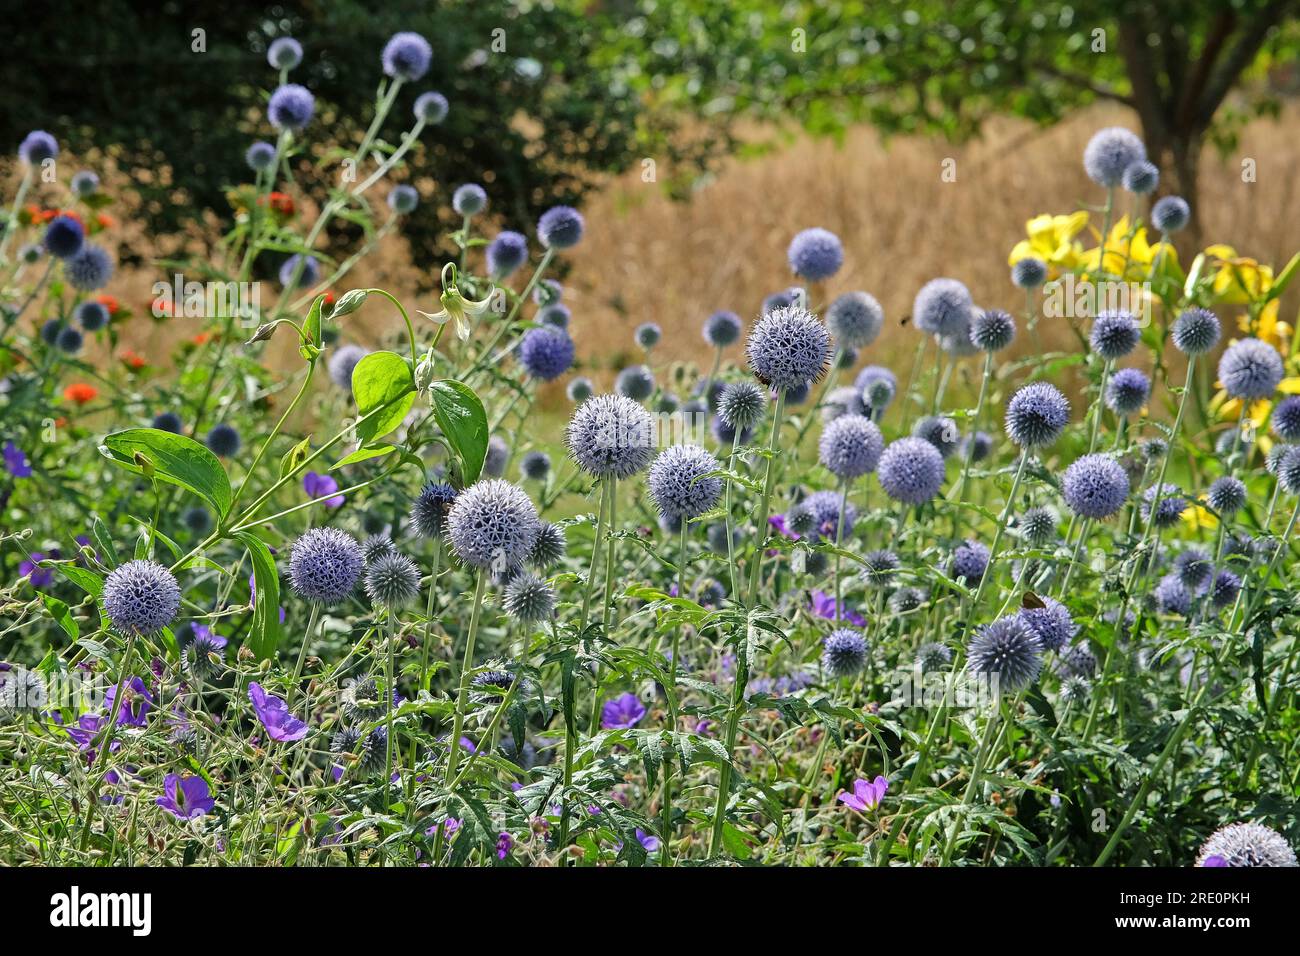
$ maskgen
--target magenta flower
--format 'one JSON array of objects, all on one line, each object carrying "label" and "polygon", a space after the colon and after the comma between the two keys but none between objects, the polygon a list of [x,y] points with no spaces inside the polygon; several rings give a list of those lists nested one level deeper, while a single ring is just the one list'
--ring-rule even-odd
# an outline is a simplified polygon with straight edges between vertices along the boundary
[{"label": "magenta flower", "polygon": [[496,843],[496,850],[498,859],[504,860],[513,848],[513,839],[509,833],[501,832]]},{"label": "magenta flower", "polygon": [[191,776],[183,778],[176,774],[167,774],[164,783],[164,795],[156,798],[156,803],[179,819],[184,820],[203,815],[213,809],[215,801],[205,780],[199,776]]},{"label": "magenta flower", "polygon": [[14,478],[18,479],[31,477],[32,469],[25,453],[10,439],[3,447],[3,460],[6,468]]},{"label": "magenta flower", "polygon": [[106,706],[110,714],[115,714],[117,723],[123,726],[145,727],[147,715],[152,707],[154,699],[141,677],[133,677],[123,684],[123,696],[120,706],[115,706],[117,691],[117,683],[109,687],[106,696]]},{"label": "magenta flower", "polygon": [[290,713],[284,700],[269,694],[256,682],[251,682],[249,686],[249,698],[259,719],[267,731],[272,740],[286,742],[299,740],[306,736],[308,727],[302,720]]},{"label": "magenta flower", "polygon": [[882,776],[878,775],[872,782],[859,778],[854,780],[852,793],[843,792],[838,795],[839,801],[860,812],[864,812],[877,807],[888,789],[888,781]]},{"label": "magenta flower", "polygon": [[[813,592],[810,604],[810,610],[817,617],[832,620],[836,619],[837,603],[833,595],[819,590]],[[858,627],[866,627],[868,623],[865,618],[848,608],[846,603],[839,618]]]},{"label": "magenta flower", "polygon": [[602,728],[607,729],[629,729],[635,727],[646,715],[647,710],[637,696],[631,693],[625,693],[619,697],[605,702],[602,709]]},{"label": "magenta flower", "polygon": [[326,507],[336,508],[344,504],[345,496],[336,494],[339,490],[338,482],[331,476],[313,472],[307,472],[303,480],[304,489],[309,498],[315,499],[328,495],[332,496],[325,499],[323,503]]}]

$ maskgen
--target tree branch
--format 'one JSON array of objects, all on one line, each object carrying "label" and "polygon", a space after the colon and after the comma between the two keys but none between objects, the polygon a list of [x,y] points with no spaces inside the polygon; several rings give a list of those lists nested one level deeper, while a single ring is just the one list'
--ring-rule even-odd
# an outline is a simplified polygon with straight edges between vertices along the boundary
[{"label": "tree branch", "polygon": [[1215,113],[1241,74],[1254,60],[1272,28],[1283,19],[1289,8],[1295,7],[1295,0],[1271,0],[1245,28],[1233,48],[1215,71],[1197,105],[1194,118],[1197,126],[1208,127]]},{"label": "tree branch", "polygon": [[1063,70],[1050,64],[1035,64],[1031,69],[1087,90],[1098,97],[1121,103],[1132,108],[1136,108],[1136,103],[1132,96],[1120,93],[1114,89],[1099,83],[1088,76]]},{"label": "tree branch", "polygon": [[1194,117],[1195,106],[1205,88],[1212,69],[1230,35],[1237,25],[1236,17],[1233,11],[1224,11],[1216,17],[1190,77],[1182,88],[1182,94],[1175,114],[1179,126],[1189,125]]}]

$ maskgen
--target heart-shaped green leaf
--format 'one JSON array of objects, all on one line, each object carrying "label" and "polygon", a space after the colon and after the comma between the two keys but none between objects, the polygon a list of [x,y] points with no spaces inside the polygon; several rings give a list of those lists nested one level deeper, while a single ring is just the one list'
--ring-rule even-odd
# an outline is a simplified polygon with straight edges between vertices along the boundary
[{"label": "heart-shaped green leaf", "polygon": [[232,494],[229,478],[217,457],[203,445],[188,437],[152,428],[131,428],[108,435],[100,449],[103,454],[129,471],[182,487],[203,498],[224,518],[231,504]]},{"label": "heart-shaped green leaf", "polygon": [[435,420],[450,445],[462,462],[462,472],[465,483],[470,484],[478,479],[485,458],[488,440],[488,421],[482,402],[470,387],[456,380],[444,379],[431,384],[430,393]]},{"label": "heart-shaped green leaf", "polygon": [[415,398],[415,386],[411,368],[401,356],[389,351],[377,351],[367,355],[355,366],[352,376],[352,388],[359,414],[363,417],[376,412],[357,426],[357,438],[362,445],[367,444],[397,428],[411,408]]}]

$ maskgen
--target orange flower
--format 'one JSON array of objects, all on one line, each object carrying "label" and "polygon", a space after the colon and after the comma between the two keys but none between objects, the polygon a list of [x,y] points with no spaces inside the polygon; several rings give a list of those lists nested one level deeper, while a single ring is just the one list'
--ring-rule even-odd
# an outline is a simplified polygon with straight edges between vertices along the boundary
[{"label": "orange flower", "polygon": [[273,192],[267,196],[259,198],[258,202],[262,205],[269,205],[274,212],[283,216],[293,216],[295,208],[292,197],[282,192]]},{"label": "orange flower", "polygon": [[118,312],[120,308],[120,303],[116,297],[106,294],[100,294],[95,297],[97,301],[104,305],[111,316],[115,316]]},{"label": "orange flower", "polygon": [[116,225],[115,220],[110,216],[103,213],[96,214],[96,221],[99,226],[104,229],[110,228]]},{"label": "orange flower", "polygon": [[98,395],[98,390],[91,385],[86,383],[73,383],[66,388],[63,393],[63,397],[80,405],[82,405],[92,400]]},{"label": "orange flower", "polygon": [[206,332],[202,332],[194,336],[191,341],[195,346],[201,346],[210,340],[211,334]]},{"label": "orange flower", "polygon": [[137,370],[144,368],[146,364],[146,360],[133,350],[125,349],[121,356],[122,361],[132,369]]}]

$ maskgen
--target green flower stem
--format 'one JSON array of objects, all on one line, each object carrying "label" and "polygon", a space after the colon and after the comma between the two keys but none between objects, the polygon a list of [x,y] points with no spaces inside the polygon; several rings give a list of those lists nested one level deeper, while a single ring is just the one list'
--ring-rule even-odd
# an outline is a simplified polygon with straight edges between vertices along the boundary
[{"label": "green flower stem", "polygon": [[473,360],[463,379],[467,384],[474,375],[485,367],[485,362],[507,334],[523,305],[528,299],[553,259],[555,251],[553,248],[547,248],[537,267],[523,290],[495,334]]},{"label": "green flower stem", "polygon": [[[618,480],[611,476],[608,480],[609,487],[608,508],[609,535],[607,545],[604,581],[604,601],[602,615],[602,628],[601,632],[603,639],[608,640],[612,627],[616,626],[617,619],[613,612],[613,584],[615,573],[616,545],[617,539],[614,534],[617,524],[617,504]],[[594,735],[599,731],[600,709],[600,687],[601,673],[598,665],[596,675],[589,725],[589,734]]]},{"label": "green flower stem", "polygon": [[[732,493],[732,481],[729,477],[724,484],[724,520],[726,536],[730,587],[730,593],[733,599],[739,597],[739,581],[733,537]],[[737,428],[733,438],[732,450],[728,462],[728,471],[734,474],[742,430]]]},{"label": "green flower stem", "polygon": [[418,118],[415,124],[404,136],[397,149],[369,176],[352,190],[352,195],[359,197],[394,167],[417,140],[427,122],[422,118]]},{"label": "green flower stem", "polygon": [[[976,754],[969,782],[964,792],[961,804],[963,810],[970,805],[985,769],[985,765],[991,749],[991,745],[1000,722],[1001,712],[999,705],[995,705],[994,711],[987,719],[983,735]],[[959,812],[952,822],[945,847],[940,860],[940,867],[946,867],[949,863],[961,829],[963,813]]]},{"label": "green flower stem", "polygon": [[[386,750],[384,784],[386,805],[391,809],[392,799],[391,777],[393,772],[394,738],[393,711],[393,694],[395,689],[394,674],[394,660],[397,631],[396,608],[387,606],[387,636],[385,652],[385,677],[384,700],[386,735]],[[451,737],[450,746],[452,754],[458,752],[459,730]],[[461,709],[458,705],[458,716]]]},{"label": "green flower stem", "polygon": [[[972,439],[968,443],[966,453],[963,457],[963,464],[961,476],[958,487],[958,505],[964,505],[966,501],[966,493],[970,468],[973,462],[974,450],[975,443],[973,437],[980,425],[984,403],[986,399],[988,388],[988,383],[992,375],[993,352],[989,351],[986,354],[977,402],[972,420],[971,433]],[[954,514],[954,538],[957,534],[956,524],[959,519]]]},{"label": "green flower stem", "polygon": [[1029,456],[1029,448],[1024,448],[1021,453],[1011,488],[1002,511],[990,550],[986,571],[982,575],[969,609],[963,635],[967,633],[970,623],[977,611],[982,595],[989,580],[995,576],[995,563],[999,550],[999,546],[1015,503]]},{"label": "green flower stem", "polygon": [[749,661],[747,651],[742,646],[736,656],[737,661],[725,731],[725,746],[728,758],[720,768],[717,796],[714,811],[710,841],[709,858],[718,857],[722,847],[726,810],[729,799],[734,760],[740,720],[745,706],[745,691],[748,683]]},{"label": "green flower stem", "polygon": [[228,512],[232,511],[239,501],[271,443],[279,434],[285,423],[297,408],[312,383],[317,361],[313,360],[307,365],[307,372],[295,397],[261,444],[240,485],[235,490]]},{"label": "green flower stem", "polygon": [[444,782],[449,786],[455,778],[461,749],[459,743],[462,733],[467,706],[470,682],[470,674],[473,667],[474,651],[481,615],[485,589],[488,575],[484,570],[476,570],[475,575],[476,581],[470,621],[459,678],[459,687],[452,731],[448,741],[449,754]]},{"label": "green flower stem", "polygon": [[841,479],[841,496],[840,509],[837,518],[836,539],[836,548],[834,562],[835,599],[836,603],[834,622],[838,626],[842,618],[842,593],[841,552],[844,547],[843,543],[844,521],[848,501],[849,491],[851,483],[846,479]]},{"label": "green flower stem", "polygon": [[434,541],[434,552],[432,562],[432,569],[429,580],[429,593],[427,601],[424,634],[422,644],[422,660],[418,687],[428,692],[430,685],[429,661],[432,638],[432,626],[436,604],[436,596],[437,580],[440,572],[441,554],[441,539],[437,537]]},{"label": "green flower stem", "polygon": [[[302,643],[289,687],[286,693],[286,708],[290,707],[294,701],[294,697],[299,685],[309,643],[315,634],[320,612],[320,603],[312,601],[307,627],[303,635]],[[310,707],[309,699],[305,698],[305,706]]]},{"label": "green flower stem", "polygon": [[101,732],[98,742],[92,752],[102,756],[102,765],[91,790],[86,817],[81,836],[80,849],[84,853],[88,848],[92,824],[98,813],[100,788],[111,768],[111,747],[118,722],[117,718],[124,704],[123,694],[133,661],[137,637],[136,633],[131,633],[127,638],[126,648],[118,672],[118,679],[111,709],[107,716],[105,729]]},{"label": "green flower stem", "polygon": [[[672,807],[671,758],[663,761],[663,780],[661,805],[661,843],[660,862],[662,866],[671,866]],[[679,658],[681,627],[676,627],[673,634],[670,667],[670,678],[673,686],[666,691],[670,706],[673,733],[678,731],[678,724],[675,704]],[[677,573],[678,595],[681,599],[686,597],[685,578],[687,529],[688,521],[683,516],[679,536],[679,548]]]},{"label": "green flower stem", "polygon": [[770,512],[770,504],[778,468],[777,444],[784,411],[786,394],[783,388],[779,391],[769,440],[764,489],[758,512],[756,530],[756,541],[751,565],[746,607],[753,607],[757,599],[763,558],[767,536],[767,525]]}]

